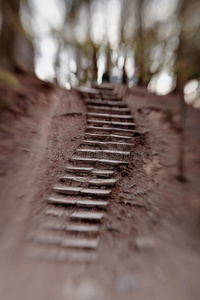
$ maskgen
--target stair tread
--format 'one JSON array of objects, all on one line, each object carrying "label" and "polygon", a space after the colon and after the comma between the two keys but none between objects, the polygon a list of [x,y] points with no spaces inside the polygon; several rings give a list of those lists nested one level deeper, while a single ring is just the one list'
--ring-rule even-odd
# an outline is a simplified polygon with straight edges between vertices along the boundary
[{"label": "stair tread", "polygon": [[88,172],[88,173],[92,171],[94,169],[92,168],[91,168],[87,167],[89,168],[85,167],[78,167],[72,166],[74,167],[68,167],[67,166],[66,171],[71,172]]},{"label": "stair tread", "polygon": [[91,232],[97,232],[99,231],[99,227],[98,225],[88,224],[82,224],[64,223],[66,224],[60,223],[51,222],[47,222],[42,225],[42,228],[46,229],[55,230],[63,230],[71,232],[86,232],[84,233]]},{"label": "stair tread", "polygon": [[112,125],[127,126],[134,126],[137,125],[133,122],[121,122],[105,121],[92,119],[88,119],[87,122],[90,123],[103,124]]},{"label": "stair tread", "polygon": [[108,165],[111,164],[111,165],[119,163],[120,164],[125,164],[123,163],[127,164],[129,162],[125,161],[118,160],[102,159],[96,159],[84,158],[73,156],[72,159],[73,161],[85,163],[94,163],[95,161],[95,164],[100,163],[107,163]]},{"label": "stair tread", "polygon": [[97,117],[113,118],[120,119],[132,119],[134,118],[130,115],[118,115],[114,114],[116,115],[110,114],[94,113],[87,113],[88,116]]},{"label": "stair tread", "polygon": [[111,150],[107,150],[91,149],[84,149],[80,148],[76,150],[79,152],[83,152],[94,153],[105,153],[116,154],[129,155],[130,153],[130,151],[125,151]]},{"label": "stair tread", "polygon": [[115,179],[98,179],[94,178],[96,179],[92,179],[89,181],[89,185],[90,184],[105,185],[104,184],[106,185],[109,184],[113,184],[117,182],[117,180]]},{"label": "stair tread", "polygon": [[62,245],[63,247],[84,248],[89,248],[96,249],[98,246],[99,240],[98,238],[94,239],[80,238],[68,238],[63,240]]},{"label": "stair tread", "polygon": [[122,107],[117,108],[105,106],[97,106],[91,105],[93,106],[88,105],[88,109],[99,110],[113,111],[124,112],[130,112],[130,109],[128,108],[120,108]]},{"label": "stair tread", "polygon": [[80,194],[87,194],[99,196],[109,195],[111,191],[109,190],[95,189],[79,187],[73,187],[65,185],[58,184],[54,187],[54,191],[56,191],[66,193],[72,193],[77,195]]},{"label": "stair tread", "polygon": [[85,211],[75,211],[77,212],[73,212],[70,216],[72,218],[78,219],[83,220],[81,219],[96,220],[101,220],[105,215],[105,213],[99,212],[89,211],[91,212]]},{"label": "stair tread", "polygon": [[90,129],[88,130],[92,129],[93,130],[110,131],[116,131],[130,133],[134,133],[134,130],[128,129],[119,128],[109,127],[100,127],[88,126],[87,125],[86,130]]},{"label": "stair tread", "polygon": [[[113,145],[118,146],[119,144],[119,142],[115,142],[107,141],[106,142],[94,140],[82,140],[84,141],[80,144],[85,145],[83,144],[91,145],[95,145],[99,146],[98,145],[102,146]],[[121,142],[124,146],[132,146],[135,144],[131,143]]]},{"label": "stair tread", "polygon": [[104,138],[104,137],[107,138],[112,137],[110,138],[114,137],[112,138],[127,139],[131,139],[133,138],[129,136],[125,136],[112,134],[106,135],[108,134],[102,134],[90,133],[86,133],[85,136],[93,137]]},{"label": "stair tread", "polygon": [[98,225],[86,224],[67,224],[66,226],[66,230],[71,231],[86,232],[97,232],[99,231],[99,227]]},{"label": "stair tread", "polygon": [[93,200],[85,199],[81,197],[68,197],[52,196],[48,198],[48,203],[52,204],[65,205],[73,205],[87,207],[93,207],[93,208],[97,207],[101,207],[103,208],[107,206],[108,204],[108,202],[107,201],[97,200]]}]

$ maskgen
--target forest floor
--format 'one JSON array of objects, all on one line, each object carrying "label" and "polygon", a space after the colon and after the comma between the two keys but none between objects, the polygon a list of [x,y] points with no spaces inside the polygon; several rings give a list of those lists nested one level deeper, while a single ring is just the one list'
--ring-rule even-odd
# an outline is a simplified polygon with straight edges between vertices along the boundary
[{"label": "forest floor", "polygon": [[[128,89],[124,100],[130,108],[137,125],[137,129],[144,133],[142,138],[137,139],[129,167],[120,180],[110,201],[107,217],[102,226],[102,233],[97,262],[93,264],[73,264],[31,260],[26,251],[27,245],[26,239],[28,230],[35,215],[43,209],[47,197],[63,172],[66,163],[83,138],[86,124],[85,119],[86,108],[76,91],[68,91],[35,79],[18,76],[22,87],[17,90],[1,88],[0,127],[0,199],[0,298],[4,300],[44,300],[66,299],[73,300],[110,300],[114,299],[163,300],[174,299],[179,300],[197,300],[200,296],[200,184],[200,111],[189,106],[187,108],[185,139],[185,168],[186,182],[182,183],[177,179],[178,169],[178,155],[180,139],[179,100],[178,96],[171,95],[160,97],[138,88]],[[120,87],[119,94],[124,91]]]}]

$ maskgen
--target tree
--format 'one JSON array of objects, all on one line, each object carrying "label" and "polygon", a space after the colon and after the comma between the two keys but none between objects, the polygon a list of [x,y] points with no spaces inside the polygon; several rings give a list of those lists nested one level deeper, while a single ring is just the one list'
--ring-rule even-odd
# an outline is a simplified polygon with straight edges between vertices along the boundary
[{"label": "tree", "polygon": [[[187,81],[193,78],[199,78],[200,74],[199,64],[200,56],[198,48],[196,45],[196,41],[194,35],[188,38],[187,34],[184,33],[184,28],[187,32],[187,22],[188,14],[187,14],[189,7],[196,4],[198,2],[196,1],[181,0],[183,1],[180,4],[179,13],[179,17],[181,25],[181,29],[179,39],[179,43],[176,54],[176,62],[175,71],[177,79],[176,87],[175,91],[180,95],[180,112],[181,124],[180,141],[178,163],[178,177],[181,181],[185,181],[184,151],[185,130],[186,116],[186,104],[184,98],[184,87]],[[200,23],[195,25],[200,29]]]},{"label": "tree", "polygon": [[137,27],[135,41],[135,63],[137,71],[138,79],[138,85],[144,85],[144,40],[143,21],[143,14],[144,0],[137,0],[137,6],[136,21]]},{"label": "tree", "polygon": [[111,76],[111,49],[109,41],[106,48],[106,68],[105,72],[103,76],[103,78],[104,76],[103,81],[110,82]]},{"label": "tree", "polygon": [[127,79],[126,68],[127,50],[126,48],[127,42],[125,38],[125,28],[128,17],[128,12],[129,12],[128,8],[129,8],[128,4],[129,4],[128,0],[123,0],[122,2],[121,9],[121,13],[120,30],[120,46],[122,50],[124,58],[124,61],[122,71],[122,82],[123,84],[127,84],[128,78]]},{"label": "tree", "polygon": [[2,24],[0,35],[0,65],[9,69],[17,71],[22,71],[28,73],[34,73],[34,64],[33,62],[34,58],[33,47],[30,39],[25,32],[22,25],[20,17],[20,0],[1,0]]}]

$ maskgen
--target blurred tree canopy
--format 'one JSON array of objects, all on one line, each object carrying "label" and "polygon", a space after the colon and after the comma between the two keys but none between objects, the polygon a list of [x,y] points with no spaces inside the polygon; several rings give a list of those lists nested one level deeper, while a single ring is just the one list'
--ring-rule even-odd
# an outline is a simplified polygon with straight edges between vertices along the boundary
[{"label": "blurred tree canopy", "polygon": [[183,90],[184,83],[191,79],[200,79],[200,38],[199,34],[200,26],[200,0],[194,0],[137,0],[53,0],[49,1],[29,0],[1,0],[0,62],[1,66],[30,73],[34,72],[34,62],[36,73],[40,78],[54,80],[63,86],[82,84],[88,81],[98,81],[105,80],[115,82],[129,83],[147,86],[151,82],[162,72],[169,74],[173,80],[170,89]]}]

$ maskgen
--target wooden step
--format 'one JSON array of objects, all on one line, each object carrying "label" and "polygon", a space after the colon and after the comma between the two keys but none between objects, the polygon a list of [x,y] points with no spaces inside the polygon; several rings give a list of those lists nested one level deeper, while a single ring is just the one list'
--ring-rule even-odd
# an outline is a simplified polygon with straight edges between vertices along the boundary
[{"label": "wooden step", "polygon": [[102,197],[109,196],[111,192],[111,190],[96,189],[86,188],[78,187],[74,187],[58,184],[54,186],[53,191],[59,193],[67,195],[80,195],[91,196]]},{"label": "wooden step", "polygon": [[92,238],[94,239],[88,238],[67,238],[63,240],[61,246],[65,247],[76,248],[80,248],[95,249],[97,248],[99,243],[99,239],[97,238]]},{"label": "wooden step", "polygon": [[56,184],[53,189],[54,192],[63,193],[63,194],[72,195],[77,195],[81,192],[82,188],[83,187],[75,187],[67,186],[59,184]]},{"label": "wooden step", "polygon": [[101,221],[104,216],[105,218],[105,213],[101,212],[89,211],[91,212],[85,211],[75,211],[77,212],[73,212],[70,216],[71,219],[81,221],[93,221],[97,222]]},{"label": "wooden step", "polygon": [[48,198],[48,203],[51,204],[57,205],[72,206],[82,207],[89,208],[106,208],[108,204],[108,202],[106,201],[94,200],[90,200],[79,197],[62,197],[62,198],[59,196],[52,196]]},{"label": "wooden step", "polygon": [[98,118],[103,119],[101,118],[108,119],[113,119],[128,120],[133,120],[133,118],[130,114],[124,115],[111,114],[95,113],[87,113],[87,115],[90,119],[91,117],[94,118]]},{"label": "wooden step", "polygon": [[133,143],[121,142],[123,141],[119,142],[112,142],[108,141],[104,142],[95,140],[85,140],[80,144],[82,145],[94,147],[97,146],[101,148],[101,149],[112,148],[116,149],[117,148],[121,147],[132,148],[133,145],[134,147],[134,144]]},{"label": "wooden step", "polygon": [[96,208],[100,208],[105,209],[108,205],[108,201],[93,200],[83,199],[79,199],[76,203],[77,206],[80,207],[91,208],[95,209]]},{"label": "wooden step", "polygon": [[74,197],[63,197],[55,196],[51,196],[48,198],[48,202],[49,204],[64,205],[75,205],[77,201],[78,200]]},{"label": "wooden step", "polygon": [[[74,156],[73,156],[72,159],[73,162],[77,164],[95,164],[95,165],[96,167],[99,163],[99,165],[114,166],[112,167],[116,166],[125,165],[129,163],[126,161],[116,160],[102,159],[98,159],[82,158]],[[94,162],[95,160],[95,163]]]},{"label": "wooden step", "polygon": [[114,186],[116,184],[117,180],[115,179],[101,179],[97,178],[99,179],[95,178],[97,179],[92,179],[89,181],[89,185],[102,186]]},{"label": "wooden step", "polygon": [[91,155],[96,155],[96,157],[100,158],[100,156],[104,156],[109,155],[107,156],[113,155],[126,156],[130,155],[130,151],[111,150],[107,150],[91,149],[86,149],[80,148],[75,151],[78,153],[82,153],[86,155],[86,154]]},{"label": "wooden step", "polygon": [[49,209],[48,208],[45,214],[47,215],[45,216],[49,216],[53,217],[58,218],[69,215],[69,212],[66,212],[66,209],[60,208],[58,209],[57,207],[53,207]]},{"label": "wooden step", "polygon": [[115,94],[110,93],[106,94],[105,93],[101,93],[101,97],[103,100],[120,101],[121,99]]},{"label": "wooden step", "polygon": [[98,233],[99,231],[99,227],[98,225],[88,224],[78,224],[68,223],[65,228],[65,230],[70,232],[85,233],[90,233],[88,234],[94,233]]},{"label": "wooden step", "polygon": [[103,112],[113,114],[118,114],[122,115],[126,114],[130,114],[130,109],[125,107],[126,108],[116,107],[100,106],[88,105],[87,107],[88,111],[92,111]]},{"label": "wooden step", "polygon": [[72,233],[82,233],[93,234],[97,234],[99,231],[99,227],[98,225],[88,224],[82,224],[70,223],[68,222],[64,224],[65,223],[57,222],[47,222],[43,224],[42,225],[42,229],[46,229],[58,231],[64,231],[62,230]]},{"label": "wooden step", "polygon": [[98,160],[97,158],[91,158],[93,159],[89,158],[85,158],[78,156],[72,156],[71,161],[76,164],[82,164],[93,165],[97,165],[95,164],[99,161]]},{"label": "wooden step", "polygon": [[96,249],[98,246],[99,240],[98,236],[97,238],[81,238],[77,237],[71,238],[63,238],[62,236],[58,236],[50,234],[38,234],[33,238],[33,242],[42,243],[52,245],[58,245],[62,247],[79,248]]},{"label": "wooden step", "polygon": [[88,189],[84,188],[86,189],[82,189],[80,193],[82,194],[80,195],[91,196],[102,197],[109,196],[111,194],[111,190],[107,190],[106,188],[106,190],[100,189],[86,188]]},{"label": "wooden step", "polygon": [[84,174],[88,174],[91,173],[92,169],[93,171],[93,168],[79,167],[71,166],[73,167],[67,167],[66,170],[67,172],[72,173]]},{"label": "wooden step", "polygon": [[100,178],[104,177],[102,178],[107,178],[113,175],[114,173],[114,171],[108,170],[101,170],[95,169],[91,172],[93,173],[91,174],[95,176]]},{"label": "wooden step", "polygon": [[133,122],[119,122],[100,120],[89,119],[88,118],[87,123],[90,124],[101,126],[107,125],[108,126],[114,126],[130,128],[130,127],[135,128],[136,124]]},{"label": "wooden step", "polygon": [[104,132],[111,132],[109,133],[117,132],[130,134],[133,138],[134,134],[134,132],[135,130],[130,129],[118,128],[112,127],[114,128],[108,127],[101,127],[91,126],[87,126],[86,129],[86,134],[89,131],[93,131],[98,132],[98,131],[102,132],[106,131]]},{"label": "wooden step", "polygon": [[129,163],[127,161],[111,160],[104,159],[100,159],[98,162],[98,164],[102,165],[115,166],[125,165]]},{"label": "wooden step", "polygon": [[124,108],[126,107],[124,103],[121,101],[115,101],[99,100],[86,100],[86,104],[89,105],[101,106],[116,107],[124,107]]},{"label": "wooden step", "polygon": [[[112,113],[112,115],[115,111],[118,115],[120,112],[120,116],[123,113],[130,113],[130,109],[125,106],[123,107],[119,106],[121,107],[116,107],[102,106],[96,105],[98,106],[92,105],[87,105],[87,109],[90,110],[97,110],[100,114],[100,111],[104,110],[105,111],[107,112],[105,113]],[[102,101],[103,100],[98,100],[98,102]],[[97,101],[96,99],[95,101]],[[103,101],[105,101],[104,99]],[[91,99],[90,100],[91,102]]]},{"label": "wooden step", "polygon": [[[114,171],[108,170],[104,170],[92,168],[76,167],[68,167],[70,168],[66,168],[66,171],[71,174],[71,173],[76,174],[77,174],[92,175],[98,177],[108,178],[109,177],[113,175],[114,173]],[[86,172],[87,170],[87,174]],[[74,177],[76,177],[75,175]],[[85,171],[85,174],[84,173]]]},{"label": "wooden step", "polygon": [[91,139],[97,139],[99,141],[104,140],[114,140],[112,139],[119,140],[129,140],[133,138],[130,136],[124,135],[110,134],[94,133],[85,133],[85,138],[89,139],[93,138]]},{"label": "wooden step", "polygon": [[89,177],[85,176],[86,177],[76,176],[71,176],[65,175],[61,177],[60,180],[64,182],[72,182],[81,183],[79,184],[84,183],[88,183],[89,179]]}]

